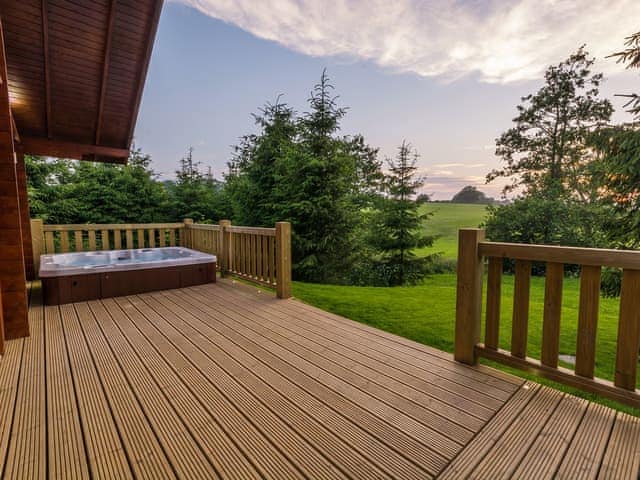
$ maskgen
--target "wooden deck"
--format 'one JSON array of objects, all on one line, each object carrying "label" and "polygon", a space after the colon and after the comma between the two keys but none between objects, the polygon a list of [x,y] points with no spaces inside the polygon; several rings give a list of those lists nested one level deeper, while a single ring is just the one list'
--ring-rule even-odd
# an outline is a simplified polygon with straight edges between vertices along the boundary
[{"label": "wooden deck", "polygon": [[640,423],[637,419],[484,367],[472,368],[453,362],[449,354],[350,321],[293,300],[279,300],[256,289],[224,280],[217,284],[55,307],[41,307],[39,288],[31,289],[30,338],[9,341],[0,365],[0,467],[3,478],[313,478],[517,478],[638,478],[640,455]]}]

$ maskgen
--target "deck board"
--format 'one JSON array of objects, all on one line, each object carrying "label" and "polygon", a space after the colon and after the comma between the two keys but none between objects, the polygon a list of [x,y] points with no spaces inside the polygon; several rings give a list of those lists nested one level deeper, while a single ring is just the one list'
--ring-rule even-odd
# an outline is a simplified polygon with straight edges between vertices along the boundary
[{"label": "deck board", "polygon": [[[34,307],[29,310],[30,336],[18,341],[23,342],[23,347],[11,435],[8,447],[6,464],[3,477],[9,479],[45,479],[47,472],[47,434],[45,368],[44,329],[44,311],[41,305],[41,298],[37,291],[31,294],[31,301]],[[14,342],[10,341],[8,345]]]},{"label": "deck board", "polygon": [[640,420],[487,367],[470,367],[454,362],[449,354],[306,305],[296,300],[278,300],[268,292],[224,279],[216,284],[52,307],[42,307],[39,287],[31,288],[30,319],[31,337],[7,342],[7,351],[0,361],[0,478],[244,478],[397,478],[637,478],[640,465]]},{"label": "deck board", "polygon": [[[401,471],[409,478],[425,478],[425,471],[418,469],[407,460],[400,458],[393,451],[381,445],[376,449],[377,440],[354,429],[351,422],[332,411],[321,402],[312,398],[293,383],[269,370],[267,364],[259,364],[248,352],[219,334],[210,335],[205,337],[174,314],[170,317],[179,331],[190,333],[189,337],[201,350],[225,365],[229,370],[254,392],[260,392],[260,397],[269,400],[269,405],[276,408],[282,403],[282,399],[290,399],[282,408],[278,408],[283,418],[295,422],[299,428],[304,426],[303,431],[313,440],[319,450],[329,453],[345,468],[360,457],[366,457],[368,461],[360,460],[357,470],[352,467],[346,470],[352,475],[366,476],[377,469],[395,472]],[[159,304],[171,310],[171,306],[165,302]],[[194,324],[198,324],[197,317],[190,317]],[[153,307],[154,303],[151,299],[147,299],[148,305]],[[378,458],[380,453],[386,453],[386,457]],[[331,426],[325,430],[322,425]],[[243,367],[243,363],[252,367]]]}]

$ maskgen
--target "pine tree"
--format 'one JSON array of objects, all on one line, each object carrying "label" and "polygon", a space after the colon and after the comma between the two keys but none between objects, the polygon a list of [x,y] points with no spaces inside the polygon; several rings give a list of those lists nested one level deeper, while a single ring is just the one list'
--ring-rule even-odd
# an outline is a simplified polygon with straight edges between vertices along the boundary
[{"label": "pine tree", "polygon": [[[626,38],[624,50],[617,52],[611,55],[612,57],[616,57],[619,63],[625,63],[627,69],[640,69],[640,32],[637,32]],[[634,115],[636,120],[640,121],[640,94],[634,93],[619,95],[629,99],[625,105],[625,106],[632,115]]]},{"label": "pine tree", "polygon": [[418,189],[424,185],[425,178],[416,174],[418,155],[405,140],[399,148],[396,159],[388,160],[389,171],[385,179],[386,200],[382,203],[373,227],[371,242],[380,253],[383,276],[387,285],[401,285],[407,283],[415,283],[424,277],[430,258],[417,258],[413,250],[433,244],[433,238],[424,234],[423,229],[424,221],[428,218],[429,214],[420,214],[419,205],[414,199]]},{"label": "pine tree", "polygon": [[205,222],[218,221],[223,218],[229,218],[231,211],[225,192],[219,182],[213,178],[210,169],[208,174],[203,174],[200,170],[201,162],[195,160],[193,155],[194,147],[189,147],[186,155],[179,160],[179,168],[176,172],[176,181],[168,185],[171,200],[173,219],[191,218],[199,222]]},{"label": "pine tree", "polygon": [[259,114],[253,115],[256,124],[260,129],[259,133],[243,136],[239,145],[234,148],[234,156],[228,164],[229,171],[226,177],[227,189],[234,200],[234,220],[244,225],[255,226],[272,226],[277,221],[282,220],[277,215],[275,192],[278,177],[276,165],[284,161],[294,147],[297,131],[294,117],[296,113],[278,97],[274,104],[268,103],[261,109]]},{"label": "pine tree", "polygon": [[355,175],[355,161],[349,150],[345,147],[343,139],[336,136],[346,109],[339,107],[327,74],[323,72],[320,81],[314,88],[309,99],[310,111],[304,114],[298,122],[298,139],[295,146],[278,162],[276,172],[280,179],[276,187],[276,212],[281,219],[291,221],[293,229],[294,276],[320,282],[342,282],[355,255],[354,234],[358,222],[359,212],[353,209],[350,201]]}]

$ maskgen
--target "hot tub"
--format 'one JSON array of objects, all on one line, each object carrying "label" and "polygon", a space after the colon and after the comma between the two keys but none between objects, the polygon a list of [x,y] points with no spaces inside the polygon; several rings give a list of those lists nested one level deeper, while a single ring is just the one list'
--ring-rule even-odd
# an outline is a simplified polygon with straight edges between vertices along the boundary
[{"label": "hot tub", "polygon": [[215,282],[216,264],[216,256],[180,247],[164,247],[158,248],[53,254],[41,256],[39,276],[42,280],[44,300],[45,305],[53,305],[177,288],[207,283]]}]

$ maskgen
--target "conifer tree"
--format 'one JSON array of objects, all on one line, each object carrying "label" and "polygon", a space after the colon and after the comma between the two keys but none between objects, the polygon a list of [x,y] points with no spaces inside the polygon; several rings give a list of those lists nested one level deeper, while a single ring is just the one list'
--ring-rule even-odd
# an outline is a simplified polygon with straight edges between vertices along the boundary
[{"label": "conifer tree", "polygon": [[385,179],[385,191],[388,197],[382,203],[372,230],[372,243],[381,254],[382,275],[388,285],[401,285],[407,283],[416,283],[424,277],[430,258],[417,258],[414,249],[432,245],[433,238],[424,234],[423,225],[428,215],[420,213],[418,204],[414,198],[419,188],[424,185],[425,178],[416,174],[418,154],[405,140],[400,147],[396,158],[388,161],[389,171]]}]

